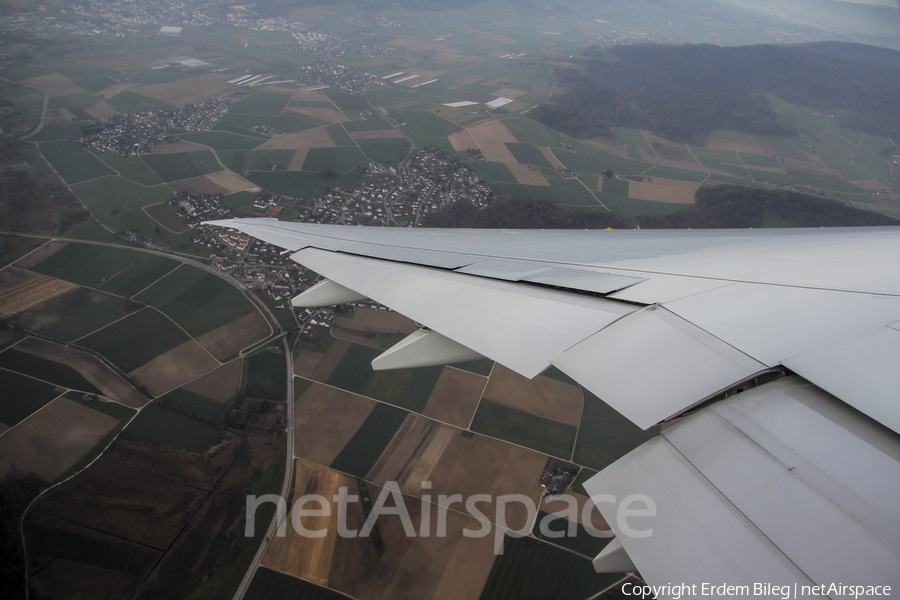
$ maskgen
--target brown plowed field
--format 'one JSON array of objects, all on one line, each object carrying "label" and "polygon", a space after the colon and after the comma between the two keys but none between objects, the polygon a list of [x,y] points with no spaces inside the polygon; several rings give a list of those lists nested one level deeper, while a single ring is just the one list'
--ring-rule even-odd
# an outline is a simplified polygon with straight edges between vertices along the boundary
[{"label": "brown plowed field", "polygon": [[487,161],[500,162],[510,164],[518,164],[515,158],[507,147],[504,142],[483,141],[479,141],[479,145]]},{"label": "brown plowed field", "polygon": [[168,83],[152,84],[141,86],[131,91],[162,100],[177,106],[182,106],[198,102],[208,97],[235,88],[220,75],[212,74],[204,74],[181,79]]},{"label": "brown plowed field", "polygon": [[235,396],[238,392],[240,384],[242,365],[242,359],[235,359],[199,378],[184,385],[183,389],[200,395],[218,402],[226,402]]},{"label": "brown plowed field", "polygon": [[440,421],[466,429],[470,424],[487,382],[486,378],[460,369],[444,368],[429,398],[423,411],[424,415]]},{"label": "brown plowed field", "polygon": [[335,323],[342,326],[365,332],[390,333],[398,333],[409,334],[414,332],[417,328],[414,321],[395,311],[384,311],[366,308],[358,308],[352,318],[344,317],[337,317]]},{"label": "brown plowed field", "polygon": [[492,372],[483,396],[487,400],[537,416],[572,426],[577,426],[581,415],[583,396],[580,387],[542,376],[530,380],[497,363]]},{"label": "brown plowed field", "polygon": [[70,95],[87,93],[85,90],[76,84],[69,78],[57,73],[52,73],[22,80],[21,83],[39,88],[45,91],[51,97],[56,97]]},{"label": "brown plowed field", "polygon": [[325,465],[331,464],[369,415],[377,403],[370,399],[324,385],[313,383],[309,388],[295,403],[294,436],[294,457]]},{"label": "brown plowed field", "polygon": [[331,102],[328,98],[322,94],[318,92],[312,92],[304,90],[296,91],[292,97],[292,101],[314,101]]},{"label": "brown plowed field", "polygon": [[0,271],[0,319],[4,319],[77,288],[77,285],[12,267],[9,267]]},{"label": "brown plowed field", "polygon": [[474,148],[478,146],[478,144],[467,129],[462,131],[456,132],[447,136],[448,140],[456,151],[464,151],[470,148]]},{"label": "brown plowed field", "polygon": [[16,266],[26,269],[35,266],[53,254],[68,245],[63,242],[52,241],[45,244],[36,249],[16,262]]},{"label": "brown plowed field", "polygon": [[513,163],[509,163],[507,166],[520,184],[524,184],[542,186],[549,186],[549,183],[540,171],[529,169],[527,165]]},{"label": "brown plowed field", "polygon": [[35,338],[30,337],[17,344],[16,349],[67,365],[73,368],[100,390],[107,397],[133,407],[141,407],[149,400],[95,356],[85,352],[66,346]]},{"label": "brown plowed field", "polygon": [[828,167],[802,161],[798,161],[790,159],[785,159],[783,165],[784,169],[788,171],[796,171],[821,175],[843,181],[843,177],[838,170]]},{"label": "brown plowed field", "polygon": [[585,143],[609,153],[625,158],[629,157],[628,156],[627,152],[620,148],[616,148],[603,143],[593,139],[584,140]]},{"label": "brown plowed field", "polygon": [[474,127],[469,127],[468,129],[474,139],[480,144],[484,142],[505,142],[515,143],[518,141],[508,129],[503,124],[500,120],[495,119]]},{"label": "brown plowed field", "polygon": [[[263,560],[265,565],[327,586],[364,600],[389,598],[393,600],[420,600],[424,598],[452,598],[456,600],[477,600],[493,565],[493,534],[478,538],[463,537],[463,529],[478,530],[480,525],[472,518],[452,511],[446,515],[446,536],[435,536],[436,509],[432,506],[430,535],[411,537],[405,532],[400,516],[383,514],[376,522],[384,545],[384,554],[378,559],[371,538],[355,536],[342,537],[337,534],[337,503],[330,502],[330,517],[303,517],[299,522],[310,531],[325,529],[325,536],[317,538],[301,535],[288,523],[285,538],[274,538]],[[330,499],[343,486],[351,494],[356,495],[356,485],[352,479],[317,466],[298,461],[294,499],[306,494],[318,494]],[[347,528],[357,532],[365,521],[359,501],[347,505]],[[416,529],[422,521],[422,505],[419,499],[404,495],[402,500]],[[380,486],[369,484],[370,499],[375,502],[381,492]],[[309,509],[319,508],[318,502],[310,502],[303,507]],[[392,507],[392,499],[385,504]]]},{"label": "brown plowed field", "polygon": [[774,153],[776,152],[758,140],[745,138],[734,138],[719,134],[713,134],[708,139],[706,143],[706,147],[711,149],[764,154],[769,153]]},{"label": "brown plowed field", "polygon": [[74,115],[65,108],[57,108],[53,109],[49,109],[46,114],[45,121],[45,125],[67,123],[73,122],[75,119]]},{"label": "brown plowed field", "polygon": [[234,321],[196,338],[197,342],[218,360],[224,359],[255,343],[264,339],[273,332],[266,319],[255,309],[253,312]]},{"label": "brown plowed field", "polygon": [[150,206],[144,207],[143,211],[155,221],[168,230],[174,233],[182,233],[190,229],[187,223],[180,218],[171,211],[165,202],[161,202]]},{"label": "brown plowed field", "polygon": [[[368,480],[381,484],[388,481],[397,481],[403,492],[418,495],[422,493],[421,482],[426,480],[432,483],[431,494],[435,499],[441,494],[449,495],[459,493],[465,498],[482,493],[494,496],[518,493],[531,497],[536,504],[542,491],[537,484],[546,463],[546,456],[531,450],[479,435],[468,439],[461,436],[459,429],[438,423],[411,413],[367,476]],[[525,524],[526,509],[518,503],[508,506],[507,519],[509,526],[517,528]],[[495,510],[491,502],[479,505],[492,522]]]},{"label": "brown plowed field", "polygon": [[177,347],[157,357],[128,374],[147,387],[153,395],[158,396],[170,391],[189,381],[198,378],[219,366],[218,362],[199,344],[195,340],[190,340]]},{"label": "brown plowed field", "polygon": [[117,419],[63,398],[57,398],[9,431],[0,438],[0,480],[12,472],[33,473],[45,481],[50,482],[73,466],[110,431],[118,425]]},{"label": "brown plowed field", "polygon": [[[332,344],[330,348],[316,366],[314,370],[310,373],[309,378],[315,381],[326,382],[343,358],[351,346],[349,342],[342,340],[336,339]],[[320,335],[331,335],[330,332],[324,332]]]},{"label": "brown plowed field", "polygon": [[[302,150],[305,158],[305,153],[309,148],[324,147],[336,147],[335,143],[323,126],[293,133],[277,136],[264,143],[257,148],[258,150],[273,149],[298,149],[298,156]],[[295,156],[292,165],[297,161],[297,156]]]}]

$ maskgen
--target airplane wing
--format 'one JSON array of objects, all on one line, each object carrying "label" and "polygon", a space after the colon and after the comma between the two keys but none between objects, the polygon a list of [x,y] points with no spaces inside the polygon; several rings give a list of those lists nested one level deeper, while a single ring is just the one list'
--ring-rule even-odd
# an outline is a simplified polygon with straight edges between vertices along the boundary
[{"label": "airplane wing", "polygon": [[[230,227],[291,251],[291,258],[327,279],[293,300],[296,306],[329,305],[368,297],[412,318],[424,327],[376,359],[373,368],[402,368],[490,358],[529,378],[555,365],[644,430],[664,422],[663,433],[606,468],[585,485],[617,537],[594,561],[597,571],[637,570],[653,585],[695,585],[696,596],[704,583],[748,586],[748,595],[782,597],[782,587],[827,586],[816,595],[847,596],[846,586],[900,586],[900,228],[654,231],[589,231],[439,230],[347,227],[279,222],[273,219],[237,219],[210,223]],[[676,597],[679,592],[663,588],[657,597]]]}]

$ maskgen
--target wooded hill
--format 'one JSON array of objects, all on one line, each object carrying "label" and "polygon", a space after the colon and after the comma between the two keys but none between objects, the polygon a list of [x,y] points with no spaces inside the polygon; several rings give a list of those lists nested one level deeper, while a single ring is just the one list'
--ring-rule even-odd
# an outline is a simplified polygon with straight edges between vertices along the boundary
[{"label": "wooded hill", "polygon": [[531,111],[528,116],[543,124],[578,138],[609,134],[609,129],[616,126],[644,128],[669,140],[701,144],[713,129],[732,129],[755,135],[795,135],[793,128],[777,119],[764,94],[771,94],[787,101],[821,110],[848,110],[856,114],[839,117],[840,126],[882,136],[900,137],[900,113],[897,109],[900,92],[900,52],[872,46],[834,42],[784,46],[770,45],[723,47],[708,44],[671,46],[654,44],[616,46],[605,52],[597,47],[587,47],[579,69],[556,69],[559,85],[569,88],[568,92]]}]

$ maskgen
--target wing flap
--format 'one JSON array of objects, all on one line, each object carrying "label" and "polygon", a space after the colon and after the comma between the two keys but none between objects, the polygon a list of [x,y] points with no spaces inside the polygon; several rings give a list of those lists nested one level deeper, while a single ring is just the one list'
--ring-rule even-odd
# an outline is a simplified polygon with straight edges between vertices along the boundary
[{"label": "wing flap", "polygon": [[647,429],[703,399],[765,370],[766,366],[738,351],[662,307],[652,306],[630,314],[581,342],[553,360],[554,365],[588,389],[641,428]]},{"label": "wing flap", "polygon": [[293,259],[337,283],[396,310],[435,331],[530,378],[549,367],[552,359],[590,335],[638,308],[620,302],[461,274],[445,270],[307,248],[293,255]]}]

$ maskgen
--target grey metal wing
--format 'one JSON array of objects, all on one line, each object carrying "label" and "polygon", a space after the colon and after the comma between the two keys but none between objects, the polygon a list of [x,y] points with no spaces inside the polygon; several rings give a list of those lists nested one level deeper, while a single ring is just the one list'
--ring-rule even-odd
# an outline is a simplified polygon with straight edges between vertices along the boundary
[{"label": "grey metal wing", "polygon": [[[266,219],[216,221],[292,251],[292,258],[330,280],[294,300],[327,303],[370,297],[416,320],[426,328],[380,356],[377,368],[406,367],[486,356],[530,378],[555,365],[643,429],[674,420],[662,434],[601,472],[588,487],[618,538],[594,563],[599,570],[632,563],[651,583],[784,581],[809,586],[839,580],[900,585],[900,495],[896,489],[900,451],[900,368],[900,230],[892,228],[732,231],[501,231],[364,228],[285,223]],[[620,504],[598,500],[603,493],[621,499],[640,493],[654,499],[657,515],[651,518],[653,535],[633,538],[616,520]]]}]

